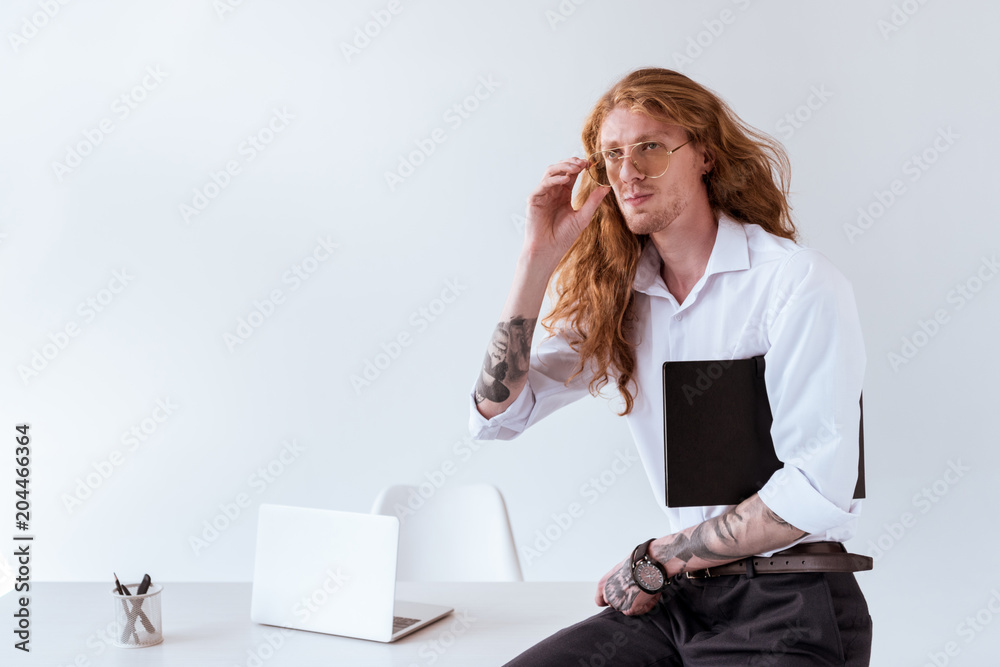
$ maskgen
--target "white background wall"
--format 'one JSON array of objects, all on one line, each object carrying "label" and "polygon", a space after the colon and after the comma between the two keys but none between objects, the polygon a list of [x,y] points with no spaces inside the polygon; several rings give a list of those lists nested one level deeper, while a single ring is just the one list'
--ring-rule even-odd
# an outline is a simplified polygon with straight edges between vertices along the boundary
[{"label": "white background wall", "polygon": [[[793,163],[793,210],[806,244],[826,253],[854,284],[869,353],[865,390],[868,499],[853,550],[877,556],[875,572],[858,575],[876,622],[876,664],[918,664],[955,641],[954,664],[979,665],[1000,649],[1000,623],[986,603],[1000,601],[995,508],[998,454],[995,424],[999,280],[981,266],[1000,252],[996,215],[998,85],[997,4],[984,2],[777,3],[745,0],[702,2],[405,2],[363,49],[345,56],[344,49],[387,3],[247,0],[229,12],[207,0],[148,4],[99,1],[59,4],[47,20],[37,0],[3,3],[0,57],[0,417],[5,441],[0,493],[12,515],[14,424],[31,423],[34,578],[41,580],[109,580],[111,572],[153,573],[161,580],[250,580],[257,505],[267,502],[367,511],[379,488],[393,482],[421,483],[453,464],[447,485],[488,480],[504,490],[519,544],[529,547],[570,503],[581,502],[585,514],[546,549],[521,561],[529,580],[596,580],[643,538],[665,532],[665,522],[636,463],[597,496],[582,486],[634,451],[628,428],[605,401],[588,398],[559,412],[513,443],[465,443],[468,395],[508,288],[520,242],[525,200],[548,164],[581,152],[579,126],[597,97],[626,71],[648,65],[677,68],[720,93],[746,121],[784,141]],[[444,139],[403,182],[390,186],[385,178],[438,127]],[[241,170],[187,221],[181,212],[230,160]],[[237,346],[225,341],[274,289],[284,300]],[[410,341],[367,386],[351,385],[387,344],[405,333]],[[249,506],[211,541],[204,529],[242,494]],[[74,169],[58,173],[54,165],[103,126],[106,131]],[[463,118],[448,114],[485,80],[496,82],[492,92]],[[325,262],[309,262],[320,237],[338,245]],[[270,142],[250,160],[244,141],[257,133]],[[266,136],[276,109],[292,116],[282,131]],[[298,264],[315,270],[298,285],[285,274]],[[920,344],[895,368],[888,355],[904,353],[904,338]],[[301,451],[283,465],[272,463],[292,440]],[[872,211],[872,222],[851,237],[861,209]],[[961,283],[977,291],[970,301],[955,297]],[[452,303],[435,301],[456,284]],[[145,427],[141,442],[122,435]]]}]

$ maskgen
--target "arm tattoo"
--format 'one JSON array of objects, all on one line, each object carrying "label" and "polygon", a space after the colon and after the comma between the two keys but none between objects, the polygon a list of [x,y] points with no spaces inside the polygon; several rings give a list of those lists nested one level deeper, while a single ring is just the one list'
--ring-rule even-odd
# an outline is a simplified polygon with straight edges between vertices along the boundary
[{"label": "arm tattoo", "polygon": [[[664,539],[666,545],[651,545],[653,559],[664,565],[675,558],[681,561],[680,573],[706,567],[701,563],[691,565],[693,558],[717,564],[730,562],[766,549],[776,541],[790,543],[808,534],[785,521],[775,513],[756,494],[726,512]],[[653,597],[637,603],[641,591],[632,579],[630,564],[628,559],[604,582],[604,599],[614,608],[627,613],[646,613],[651,607],[646,603],[657,600]]]},{"label": "arm tattoo", "polygon": [[497,403],[502,403],[510,397],[510,388],[516,384],[527,374],[530,360],[530,347],[537,318],[527,318],[516,316],[505,322],[498,323],[494,331],[485,356],[483,368],[476,386],[476,395],[475,399],[477,404],[487,400]]},{"label": "arm tattoo", "polygon": [[[793,530],[797,530],[786,521],[779,516],[769,508],[765,507],[764,516],[768,519],[781,526],[786,527]],[[797,531],[799,532],[805,534],[803,531]]]},{"label": "arm tattoo", "polygon": [[[730,556],[726,554],[717,552],[709,547],[707,538],[709,533],[718,531],[713,525],[722,517],[716,517],[697,526],[689,537],[683,533],[676,534],[674,541],[668,546],[669,552],[669,557],[675,557],[686,563],[694,557],[698,557],[707,560],[729,560]],[[660,558],[656,557],[659,562],[664,562]],[[733,544],[737,543],[734,538]]]},{"label": "arm tattoo", "polygon": [[808,534],[785,521],[758,499],[749,500],[721,515],[708,520],[696,526],[689,536],[682,532],[675,534],[671,542],[656,553],[653,557],[661,563],[675,557],[683,561],[682,571],[686,571],[688,562],[695,556],[704,560],[727,562],[750,555],[759,549],[749,544],[751,536],[747,534],[749,526],[748,519],[759,512],[759,518],[789,531],[788,542],[792,542]]}]

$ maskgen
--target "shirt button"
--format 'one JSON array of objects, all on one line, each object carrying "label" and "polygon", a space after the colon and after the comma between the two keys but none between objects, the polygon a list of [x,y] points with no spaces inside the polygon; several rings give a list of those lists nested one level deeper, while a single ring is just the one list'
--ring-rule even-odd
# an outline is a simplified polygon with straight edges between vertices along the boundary
[{"label": "shirt button", "polygon": [[684,315],[681,313],[674,315],[675,320],[677,320],[679,321],[683,319]]}]

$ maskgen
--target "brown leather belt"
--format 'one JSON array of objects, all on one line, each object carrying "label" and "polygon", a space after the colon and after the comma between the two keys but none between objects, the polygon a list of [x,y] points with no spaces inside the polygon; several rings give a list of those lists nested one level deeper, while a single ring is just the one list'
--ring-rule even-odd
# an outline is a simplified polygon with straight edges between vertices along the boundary
[{"label": "brown leather belt", "polygon": [[848,553],[841,542],[811,542],[799,544],[774,554],[770,557],[756,556],[746,558],[716,567],[692,571],[685,573],[688,578],[701,578],[728,575],[746,575],[751,578],[757,574],[769,574],[815,572],[853,572],[873,569],[873,559],[868,556]]}]

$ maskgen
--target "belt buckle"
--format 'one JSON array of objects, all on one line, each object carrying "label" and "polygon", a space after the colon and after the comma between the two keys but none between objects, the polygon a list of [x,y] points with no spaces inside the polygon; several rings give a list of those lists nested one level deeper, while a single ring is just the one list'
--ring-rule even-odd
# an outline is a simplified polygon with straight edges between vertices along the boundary
[{"label": "belt buckle", "polygon": [[685,574],[688,579],[697,578],[704,578],[711,577],[712,575],[709,568],[705,568],[703,569],[694,571],[694,572],[689,571],[685,573]]}]

